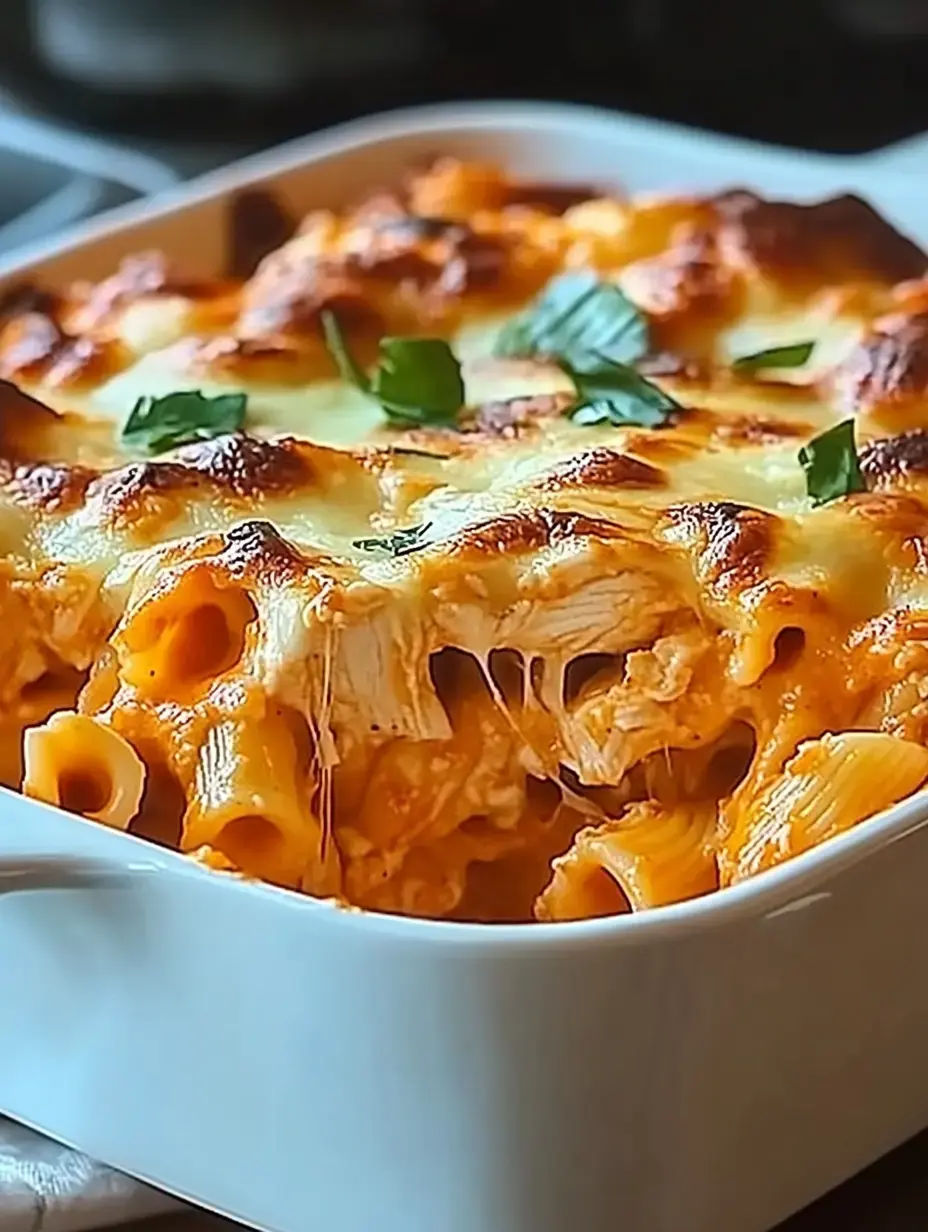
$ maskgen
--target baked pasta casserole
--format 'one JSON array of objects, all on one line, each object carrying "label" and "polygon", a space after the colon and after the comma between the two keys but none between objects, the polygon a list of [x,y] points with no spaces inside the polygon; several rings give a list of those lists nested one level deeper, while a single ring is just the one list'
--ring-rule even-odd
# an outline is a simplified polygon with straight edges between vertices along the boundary
[{"label": "baked pasta casserole", "polygon": [[1,778],[29,796],[187,853],[221,873],[263,880],[357,909],[473,921],[568,920],[665,905],[730,886],[824,842],[917,791],[928,777],[928,257],[862,201],[849,195],[806,205],[768,201],[740,188],[711,197],[628,198],[587,188],[521,183],[495,167],[442,159],[346,210],[312,212],[252,268],[209,281],[192,279],[157,252],[131,255],[100,284],[11,288],[0,305]]}]

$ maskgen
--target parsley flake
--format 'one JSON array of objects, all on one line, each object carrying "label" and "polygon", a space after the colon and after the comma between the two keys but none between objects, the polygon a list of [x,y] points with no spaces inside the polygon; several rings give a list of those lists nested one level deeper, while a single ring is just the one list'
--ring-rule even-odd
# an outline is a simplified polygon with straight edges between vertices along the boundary
[{"label": "parsley flake", "polygon": [[122,440],[155,454],[183,444],[237,431],[243,427],[248,397],[243,393],[230,393],[209,397],[196,390],[174,392],[162,397],[144,396],[137,401],[122,429]]},{"label": "parsley flake", "polygon": [[363,551],[387,554],[395,558],[410,554],[427,546],[424,536],[431,527],[431,521],[410,527],[397,530],[386,536],[364,538],[353,540],[353,546]]},{"label": "parsley flake", "polygon": [[807,493],[813,505],[817,507],[853,493],[866,491],[866,484],[860,466],[855,443],[853,419],[843,421],[814,438],[801,448],[798,457],[806,476]]},{"label": "parsley flake", "polygon": [[796,343],[777,346],[740,357],[734,360],[732,367],[735,371],[752,372],[767,369],[784,369],[801,367],[807,363],[815,347],[815,341],[805,341]]},{"label": "parsley flake", "polygon": [[682,409],[672,397],[628,365],[601,360],[598,366],[580,371],[563,364],[563,369],[574,385],[578,399],[567,413],[574,422],[583,425],[610,423],[616,426],[630,426],[657,427],[666,423],[672,413]]},{"label": "parsley flake", "polygon": [[326,344],[344,380],[379,402],[388,420],[400,425],[436,426],[454,426],[464,402],[465,393],[460,364],[447,342],[437,338],[411,338],[385,337],[380,340],[380,355],[378,364],[370,378],[352,356],[346,339],[334,314],[328,310],[322,314],[322,325]]},{"label": "parsley flake", "polygon": [[594,272],[568,272],[553,279],[530,307],[503,328],[494,347],[495,355],[502,357],[549,356],[581,369],[604,359],[626,364],[647,354],[649,344],[647,320],[615,283],[602,280]]}]

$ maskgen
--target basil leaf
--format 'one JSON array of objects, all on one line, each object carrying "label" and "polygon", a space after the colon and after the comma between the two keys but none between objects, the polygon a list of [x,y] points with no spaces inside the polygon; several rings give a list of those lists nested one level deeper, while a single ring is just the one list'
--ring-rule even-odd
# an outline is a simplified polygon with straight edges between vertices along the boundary
[{"label": "basil leaf", "polygon": [[381,338],[379,364],[370,379],[353,356],[337,319],[330,310],[320,314],[325,341],[343,379],[379,401],[388,419],[401,424],[426,425],[432,424],[453,425],[464,402],[465,392],[460,365],[447,341],[434,338]]},{"label": "basil leaf", "polygon": [[620,363],[627,363],[644,356],[649,346],[647,321],[616,284],[602,280],[593,272],[566,273],[552,280],[532,306],[505,326],[497,339],[494,349],[496,355],[503,357],[547,355],[581,367],[596,359],[604,358]]},{"label": "basil leaf", "polygon": [[432,338],[382,338],[380,344],[381,359],[371,383],[371,392],[380,402],[388,418],[404,423],[453,425],[464,402],[465,393],[460,364],[446,341]]},{"label": "basil leaf", "polygon": [[732,365],[733,370],[751,372],[763,369],[781,369],[801,367],[808,361],[816,345],[814,341],[807,341],[778,346],[763,350],[735,359]]},{"label": "basil leaf", "polygon": [[807,493],[816,507],[856,492],[866,491],[866,484],[860,468],[854,437],[854,420],[848,419],[834,426],[810,441],[800,449],[798,457],[806,475]]},{"label": "basil leaf", "polygon": [[197,390],[175,392],[163,397],[142,397],[136,403],[122,429],[122,439],[151,453],[159,453],[176,446],[237,431],[243,426],[247,403],[247,394],[233,393],[207,397]]},{"label": "basil leaf", "polygon": [[400,557],[424,548],[427,544],[423,537],[433,523],[427,522],[411,527],[398,530],[387,536],[366,538],[353,540],[353,546],[367,552],[384,552],[394,557]]},{"label": "basil leaf", "polygon": [[601,359],[597,367],[581,371],[564,364],[563,369],[573,382],[578,399],[568,413],[575,423],[586,425],[609,423],[619,426],[630,425],[656,427],[665,424],[672,412],[682,410],[678,403],[661,389],[627,365],[607,362]]},{"label": "basil leaf", "polygon": [[370,391],[370,383],[366,374],[352,355],[337,318],[331,310],[325,310],[320,315],[325,343],[337,366],[343,380],[366,392]]}]

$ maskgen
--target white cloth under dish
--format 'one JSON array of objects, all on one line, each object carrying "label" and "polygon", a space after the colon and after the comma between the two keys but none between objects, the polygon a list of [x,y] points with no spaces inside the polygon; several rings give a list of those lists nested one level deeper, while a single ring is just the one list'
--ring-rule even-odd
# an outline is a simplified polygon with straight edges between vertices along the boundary
[{"label": "white cloth under dish", "polygon": [[148,1216],[181,1207],[175,1200],[137,1181],[120,1174],[7,1119],[0,1117],[0,1232],[81,1232]]}]

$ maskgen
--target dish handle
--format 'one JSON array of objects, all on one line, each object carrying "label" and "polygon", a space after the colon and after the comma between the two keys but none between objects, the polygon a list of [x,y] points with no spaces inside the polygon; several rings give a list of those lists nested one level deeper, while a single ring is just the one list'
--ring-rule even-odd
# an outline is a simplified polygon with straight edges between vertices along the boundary
[{"label": "dish handle", "polygon": [[105,861],[74,856],[26,855],[0,857],[0,896],[11,893],[47,890],[75,890],[109,888],[124,886],[137,875],[148,870],[148,866],[110,863]]}]

